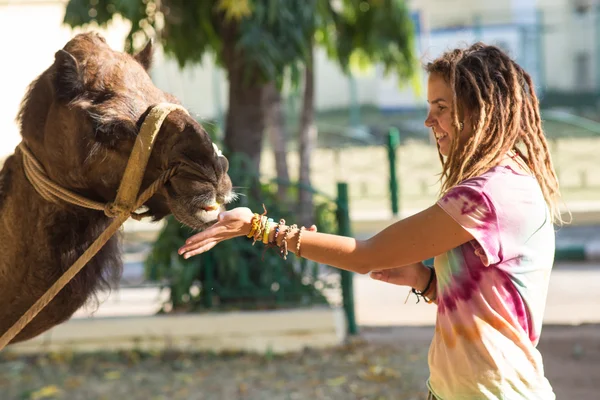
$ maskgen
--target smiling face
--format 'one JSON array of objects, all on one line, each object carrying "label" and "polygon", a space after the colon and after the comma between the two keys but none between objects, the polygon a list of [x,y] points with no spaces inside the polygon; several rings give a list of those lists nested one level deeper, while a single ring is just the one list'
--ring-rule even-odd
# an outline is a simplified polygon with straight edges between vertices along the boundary
[{"label": "smiling face", "polygon": [[[454,126],[453,109],[453,94],[450,86],[441,75],[434,73],[430,73],[428,80],[428,86],[427,95],[429,106],[429,111],[425,123],[427,127],[431,128],[434,134],[438,145],[439,151],[444,157],[448,156],[451,148],[452,142],[457,134],[459,138],[459,144],[464,142],[472,132],[472,124],[463,122],[462,129]],[[465,118],[459,118],[459,122],[468,120],[468,113],[465,113]]]}]

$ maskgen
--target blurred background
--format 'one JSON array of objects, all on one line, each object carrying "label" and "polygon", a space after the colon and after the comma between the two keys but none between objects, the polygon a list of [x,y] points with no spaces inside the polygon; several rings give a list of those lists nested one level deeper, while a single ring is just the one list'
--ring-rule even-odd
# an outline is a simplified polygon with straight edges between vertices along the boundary
[{"label": "blurred background", "polygon": [[[532,75],[541,104],[543,123],[563,193],[562,211],[571,223],[557,229],[556,256],[540,346],[549,378],[559,398],[595,399],[600,388],[600,310],[600,2],[593,0],[370,0],[306,0],[301,2],[257,0],[0,0],[0,32],[2,39],[0,118],[0,158],[7,158],[21,139],[15,118],[28,85],[54,61],[54,53],[78,32],[93,30],[102,34],[114,50],[136,53],[152,38],[156,47],[150,74],[156,86],[175,95],[197,118],[230,159],[232,181],[242,195],[238,203],[259,211],[264,203],[271,216],[306,225],[316,223],[320,231],[364,238],[434,203],[438,194],[440,165],[432,134],[423,125],[426,113],[426,77],[421,66],[449,49],[478,41],[501,46]],[[120,286],[77,312],[72,320],[31,341],[14,346],[0,352],[0,390],[2,399],[143,399],[424,399],[428,349],[435,321],[435,307],[405,299],[410,289],[389,285],[289,256],[288,260],[242,239],[224,243],[200,257],[182,261],[175,251],[192,232],[170,217],[158,223],[127,221],[123,233],[124,271]]]}]

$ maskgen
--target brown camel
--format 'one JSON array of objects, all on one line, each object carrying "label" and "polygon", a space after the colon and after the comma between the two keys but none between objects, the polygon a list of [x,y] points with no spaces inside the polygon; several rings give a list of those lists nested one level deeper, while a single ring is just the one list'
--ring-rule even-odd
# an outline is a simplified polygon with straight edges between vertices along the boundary
[{"label": "brown camel", "polygon": [[[55,62],[32,83],[22,103],[18,118],[23,141],[43,166],[51,179],[63,187],[95,201],[104,202],[113,201],[139,128],[152,106],[164,102],[179,103],[174,97],[156,88],[147,73],[152,57],[152,42],[134,56],[112,50],[98,33],[79,34],[55,54]],[[44,200],[24,176],[22,152],[17,151],[6,160],[0,176],[0,334],[4,333],[73,263],[110,223],[111,219],[102,212],[60,202],[54,203]],[[233,199],[227,159],[216,152],[209,137],[198,122],[184,112],[177,110],[171,112],[163,124],[144,175],[142,190],[149,186],[162,172],[175,165],[179,166],[178,173],[145,204],[154,220],[158,220],[171,213],[181,222],[198,230],[215,220],[218,211],[214,204],[226,204]],[[121,251],[118,237],[113,237],[54,299],[11,343],[30,339],[67,320],[98,291],[112,287],[118,282],[122,272]]]}]

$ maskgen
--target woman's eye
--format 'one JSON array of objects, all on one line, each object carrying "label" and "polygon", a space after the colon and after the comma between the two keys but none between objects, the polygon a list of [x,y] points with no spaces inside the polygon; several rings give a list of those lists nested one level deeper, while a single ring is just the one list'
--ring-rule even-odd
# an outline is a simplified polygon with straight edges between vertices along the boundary
[{"label": "woman's eye", "polygon": [[443,106],[439,106],[439,110],[442,111],[446,109],[448,107]]}]

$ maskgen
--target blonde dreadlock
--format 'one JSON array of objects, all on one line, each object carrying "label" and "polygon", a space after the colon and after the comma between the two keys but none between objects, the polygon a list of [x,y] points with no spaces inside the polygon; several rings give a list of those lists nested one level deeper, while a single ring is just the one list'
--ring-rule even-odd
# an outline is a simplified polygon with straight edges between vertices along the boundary
[{"label": "blonde dreadlock", "polygon": [[[459,145],[458,135],[454,135],[448,156],[445,161],[440,152],[442,167],[441,181],[443,193],[466,179],[480,175],[491,167],[498,165],[509,150],[513,150],[523,159],[538,181],[555,223],[562,222],[557,202],[560,196],[559,186],[541,123],[539,104],[531,78],[523,69],[498,47],[486,45],[479,42],[466,49],[458,49],[445,53],[437,59],[426,65],[426,72],[438,74],[450,84],[453,95],[453,125],[457,130],[461,123],[472,123],[474,133],[469,137],[464,145]],[[470,110],[475,117],[470,121],[462,121],[463,110]]]}]

